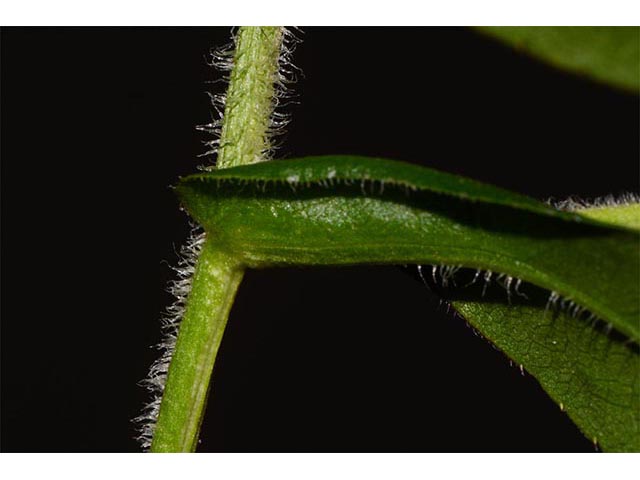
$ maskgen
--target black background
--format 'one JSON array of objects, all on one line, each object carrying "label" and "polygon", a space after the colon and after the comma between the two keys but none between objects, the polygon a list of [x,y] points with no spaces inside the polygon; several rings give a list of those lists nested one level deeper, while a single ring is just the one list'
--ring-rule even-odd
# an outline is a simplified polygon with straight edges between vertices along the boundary
[{"label": "black background", "polygon": [[[159,313],[172,300],[163,290],[172,273],[163,260],[173,263],[189,228],[168,186],[197,167],[206,137],[193,128],[210,118],[205,90],[221,88],[204,83],[219,75],[204,63],[210,47],[228,42],[229,28],[2,29],[2,251],[1,450],[6,451],[137,451],[131,419],[137,415],[147,395],[136,385],[158,353],[149,346],[159,341]],[[537,385],[458,319],[435,308],[422,284],[398,267],[248,271],[239,292],[213,375],[213,387],[201,436],[200,451],[593,451],[593,446]],[[466,29],[308,28],[294,58],[304,73],[295,87],[300,104],[289,107],[293,119],[277,157],[338,153],[374,155],[414,162],[479,179],[543,199],[578,195],[586,198],[639,190],[638,98],[550,68]]]}]

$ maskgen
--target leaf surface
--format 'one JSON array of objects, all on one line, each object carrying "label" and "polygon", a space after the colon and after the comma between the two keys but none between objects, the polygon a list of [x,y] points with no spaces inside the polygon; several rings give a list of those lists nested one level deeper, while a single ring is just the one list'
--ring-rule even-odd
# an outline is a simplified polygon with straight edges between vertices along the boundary
[{"label": "leaf surface", "polygon": [[531,285],[524,285],[520,292],[528,298],[512,298],[510,303],[504,301],[504,292],[496,297],[476,295],[471,299],[469,292],[464,292],[465,298],[452,299],[452,304],[467,322],[535,377],[546,392],[569,416],[585,435],[605,451],[640,451],[640,359],[637,346],[608,331],[608,325],[592,321],[585,315],[573,316],[569,307],[548,307],[545,292],[532,292]]},{"label": "leaf surface", "polygon": [[[526,367],[550,396],[570,417],[589,439],[607,451],[640,451],[640,358],[637,344],[633,344],[609,332],[609,326],[600,324],[570,308],[554,305],[551,309],[544,292],[534,290],[527,295],[520,291],[516,301],[507,303],[476,294],[474,299],[467,291],[464,298],[453,299],[452,304],[468,323],[480,331],[512,359]],[[640,203],[623,203],[618,205],[611,204],[579,209],[582,215],[619,225],[637,227],[640,216]]]},{"label": "leaf surface", "polygon": [[512,46],[516,49],[530,54],[559,68],[575,72],[638,94],[640,90],[640,27],[481,27],[480,30]]},{"label": "leaf surface", "polygon": [[193,175],[182,179],[177,188],[184,205],[216,240],[251,268],[284,265],[409,264],[444,264],[488,270],[533,283],[576,303],[609,322],[635,342],[640,338],[638,294],[640,287],[640,236],[637,230],[606,224],[579,214],[560,211],[527,197],[464,178],[413,165],[388,160],[349,156],[327,156],[276,161]]},{"label": "leaf surface", "polygon": [[[640,365],[638,353],[640,294],[640,234],[637,228],[640,207],[626,205],[613,215],[595,209],[582,213],[561,211],[527,197],[461,177],[399,162],[352,156],[327,156],[276,161],[204,173],[183,178],[176,187],[184,205],[218,246],[246,266],[260,268],[282,265],[422,264],[468,267],[471,286],[456,293],[450,301],[460,314],[494,344],[529,371],[589,438],[610,451],[640,451]],[[476,279],[500,277],[508,292],[499,299],[485,294]]]}]

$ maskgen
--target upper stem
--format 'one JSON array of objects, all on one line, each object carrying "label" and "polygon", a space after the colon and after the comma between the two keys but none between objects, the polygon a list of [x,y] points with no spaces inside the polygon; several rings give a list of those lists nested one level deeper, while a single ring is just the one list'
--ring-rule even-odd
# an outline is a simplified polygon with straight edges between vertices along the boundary
[{"label": "upper stem", "polygon": [[243,27],[238,31],[234,64],[227,93],[217,161],[217,168],[224,168],[255,163],[269,159],[264,155],[271,149],[269,132],[274,105],[275,83],[278,78],[278,63],[283,35],[283,27]]}]

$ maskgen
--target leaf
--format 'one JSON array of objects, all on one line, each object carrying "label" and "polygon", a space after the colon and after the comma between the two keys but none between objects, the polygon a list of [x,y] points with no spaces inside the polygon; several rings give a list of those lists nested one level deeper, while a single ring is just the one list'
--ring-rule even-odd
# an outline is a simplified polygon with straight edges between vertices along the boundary
[{"label": "leaf", "polygon": [[604,205],[591,208],[583,209],[579,212],[584,216],[612,224],[636,229],[640,229],[640,203],[637,203],[617,205]]},{"label": "leaf", "polygon": [[640,27],[482,27],[478,29],[520,50],[562,69],[566,69],[633,92],[637,94],[640,90]]},{"label": "leaf", "polygon": [[460,177],[400,162],[352,156],[326,156],[271,162],[192,175],[181,180],[177,188],[184,204],[192,215],[225,248],[251,268],[293,264],[305,265],[388,264],[405,264],[409,263],[457,265],[496,272],[536,284],[580,305],[608,322],[635,342],[640,338],[638,293],[640,288],[639,231],[610,226],[574,213],[562,212],[524,196]]},{"label": "leaf", "polygon": [[[432,270],[445,283],[454,266],[470,267],[454,278],[461,285],[472,285],[453,292],[452,305],[487,338],[536,377],[546,391],[562,407],[585,434],[607,450],[639,451],[640,371],[638,348],[640,277],[640,234],[635,227],[640,208],[622,208],[623,214],[563,212],[529,198],[471,180],[399,162],[352,156],[326,156],[272,162],[189,176],[181,180],[177,189],[185,207],[203,225],[214,243],[246,266],[259,268],[293,264],[301,265],[383,263],[448,265]],[[476,279],[501,277],[507,292],[498,299]],[[521,279],[539,286],[520,284]],[[578,314],[583,307],[592,313]]]},{"label": "leaf", "polygon": [[586,316],[574,317],[566,307],[557,309],[547,306],[547,294],[528,285],[520,289],[527,299],[516,296],[507,304],[502,293],[501,298],[477,295],[471,300],[471,292],[463,292],[467,298],[453,300],[452,305],[471,325],[536,378],[547,393],[569,416],[589,439],[606,451],[640,451],[640,363],[637,346],[609,332],[604,324],[596,324]]},{"label": "leaf", "polygon": [[[465,298],[453,300],[454,307],[473,326],[480,331],[512,359],[524,366],[540,383],[544,389],[567,413],[589,439],[609,451],[640,451],[640,358],[637,344],[632,344],[607,332],[608,326],[598,325],[583,316],[571,315],[569,309],[550,309],[545,293],[538,290],[528,294],[525,302],[521,298],[506,305],[501,301],[478,295],[473,300],[467,290]],[[607,204],[588,208],[580,207],[582,215],[620,225],[637,227],[640,216],[640,203]],[[526,295],[521,291],[519,297]]]}]

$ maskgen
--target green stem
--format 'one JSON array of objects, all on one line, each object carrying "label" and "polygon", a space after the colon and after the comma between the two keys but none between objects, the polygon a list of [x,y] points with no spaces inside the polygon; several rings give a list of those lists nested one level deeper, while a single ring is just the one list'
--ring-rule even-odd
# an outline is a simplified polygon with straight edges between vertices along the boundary
[{"label": "green stem", "polygon": [[[244,266],[232,256],[220,249],[214,236],[208,235],[199,257],[167,377],[151,447],[151,452],[186,452],[195,451],[215,360],[237,289],[243,276]],[[263,161],[270,147],[269,130],[274,103],[275,87],[278,71],[278,62],[283,36],[283,27],[241,27],[238,33],[233,68],[228,89],[217,162],[218,169]]]},{"label": "green stem", "polygon": [[275,86],[278,70],[278,61],[283,35],[283,27],[243,27],[238,31],[236,52],[227,95],[217,161],[217,168],[224,168],[255,163],[267,160],[266,154],[271,148],[269,137],[269,130],[274,103]]},{"label": "green stem", "polygon": [[210,378],[217,353],[237,289],[245,271],[235,259],[216,248],[215,240],[208,239],[205,243],[199,257],[192,282],[192,286],[170,367],[151,449],[155,452],[186,452],[195,450],[208,391]]}]

